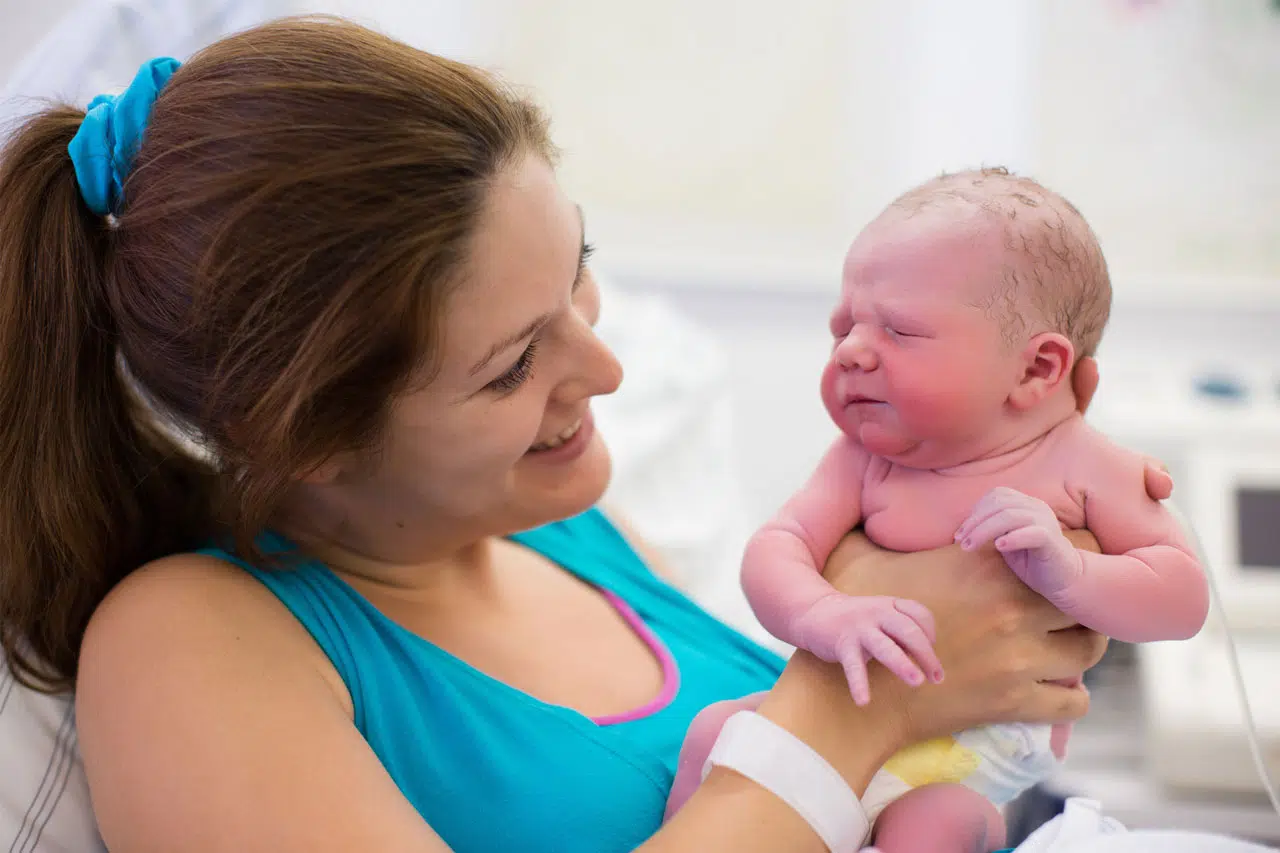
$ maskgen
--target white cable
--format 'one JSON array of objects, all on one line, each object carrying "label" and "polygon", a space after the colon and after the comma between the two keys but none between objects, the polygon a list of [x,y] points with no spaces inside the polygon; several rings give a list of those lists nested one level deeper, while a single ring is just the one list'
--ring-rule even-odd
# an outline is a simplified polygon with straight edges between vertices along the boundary
[{"label": "white cable", "polygon": [[1227,616],[1226,609],[1212,569],[1207,566],[1205,573],[1209,581],[1213,599],[1226,636],[1228,656],[1235,686],[1245,718],[1247,739],[1256,769],[1273,809],[1280,815],[1280,794],[1267,766],[1262,750],[1258,731],[1249,700],[1234,638]]}]

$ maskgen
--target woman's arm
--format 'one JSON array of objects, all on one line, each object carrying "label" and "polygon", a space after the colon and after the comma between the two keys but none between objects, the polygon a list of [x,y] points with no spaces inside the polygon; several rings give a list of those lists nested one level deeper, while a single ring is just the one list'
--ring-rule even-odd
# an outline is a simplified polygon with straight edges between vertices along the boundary
[{"label": "woman's arm", "polygon": [[[217,560],[181,555],[131,575],[100,607],[85,638],[78,695],[80,739],[98,818],[105,840],[118,853],[312,852],[361,850],[373,853],[447,853],[447,847],[405,800],[351,722],[350,699],[310,637],[269,592],[249,576]],[[875,699],[868,707],[854,706],[841,669],[797,652],[759,711],[819,751],[859,793],[887,757],[909,742],[999,719],[1050,721],[1078,718],[1087,704],[1083,691],[1042,685],[1041,680],[1076,676],[1100,655],[1100,645],[1066,631],[1059,642],[1042,642],[1049,626],[1062,627],[1059,613],[1045,613],[1024,598],[1009,601],[1007,585],[993,584],[985,594],[960,595],[983,560],[974,554],[940,562],[932,588],[952,591],[932,602],[941,632],[939,651],[953,661],[943,684],[913,690],[874,664],[870,671]],[[822,844],[807,824],[776,797],[728,770],[716,769],[667,826],[639,848],[644,852],[822,853]],[[845,564],[835,575],[841,583],[853,583],[875,555]],[[964,608],[1002,616],[962,619]]]},{"label": "woman's arm", "polygon": [[182,555],[164,559],[131,575],[106,599],[92,619],[84,641],[77,690],[77,726],[95,812],[102,835],[113,853],[303,853],[449,853],[446,846],[407,802],[352,723],[349,696],[306,631],[261,584],[242,571],[209,557]]},{"label": "woman's arm", "polygon": [[[311,639],[267,589],[246,574],[216,559],[186,555],[165,559],[132,575],[98,608],[85,639],[77,701],[81,744],[101,832],[113,852],[267,853],[347,853],[448,853],[448,848],[404,798],[351,722],[350,698]],[[794,661],[760,711],[822,751],[858,790],[903,740],[899,706],[888,701],[890,686],[876,684],[887,698],[872,708],[854,708],[840,674],[811,659]],[[716,770],[675,820],[640,848],[648,853],[822,851],[822,846],[808,825],[773,795],[729,771]]]},{"label": "woman's arm", "polygon": [[[798,651],[759,710],[810,745],[836,767],[856,793],[862,793],[871,777],[901,746],[989,722],[1014,721],[1051,723],[1078,719],[1088,708],[1087,692],[1047,682],[1077,677],[1102,657],[1106,639],[1079,627],[1016,579],[996,551],[967,553],[955,547],[914,554],[884,553],[859,535],[847,537],[828,562],[825,574],[837,588],[849,593],[914,598],[931,607],[938,624],[938,650],[948,671],[944,683],[911,689],[875,663],[870,666],[873,701],[863,708],[853,704],[841,669]],[[683,853],[688,850],[795,851],[821,853],[826,849],[804,822],[781,801],[733,773],[717,768],[663,830],[640,849],[649,853]],[[1078,547],[1096,548],[1088,534],[1072,534]]]}]

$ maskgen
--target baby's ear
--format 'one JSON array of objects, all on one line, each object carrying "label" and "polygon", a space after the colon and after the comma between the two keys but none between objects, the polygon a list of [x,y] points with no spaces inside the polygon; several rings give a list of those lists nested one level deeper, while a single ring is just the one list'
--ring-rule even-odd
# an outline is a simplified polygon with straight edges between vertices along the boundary
[{"label": "baby's ear", "polygon": [[1016,410],[1027,410],[1037,405],[1049,397],[1065,383],[1069,383],[1074,360],[1074,347],[1066,337],[1058,333],[1046,332],[1035,336],[1025,344],[1021,352],[1022,374],[1018,383],[1010,395],[1009,402]]}]

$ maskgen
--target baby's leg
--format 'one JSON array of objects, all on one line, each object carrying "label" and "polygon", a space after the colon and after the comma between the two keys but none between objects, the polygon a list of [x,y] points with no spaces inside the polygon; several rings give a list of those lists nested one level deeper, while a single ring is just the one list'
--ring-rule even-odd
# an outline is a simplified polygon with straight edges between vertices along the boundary
[{"label": "baby's leg", "polygon": [[986,853],[1003,848],[1006,836],[1005,822],[999,810],[985,797],[959,784],[932,784],[911,790],[887,806],[876,821],[874,833],[874,848],[882,853]]},{"label": "baby's leg", "polygon": [[676,776],[669,797],[663,821],[670,819],[693,793],[701,782],[703,766],[724,724],[736,712],[746,710],[756,710],[766,693],[761,692],[738,699],[721,701],[705,707],[694,719],[688,730],[679,756]]}]

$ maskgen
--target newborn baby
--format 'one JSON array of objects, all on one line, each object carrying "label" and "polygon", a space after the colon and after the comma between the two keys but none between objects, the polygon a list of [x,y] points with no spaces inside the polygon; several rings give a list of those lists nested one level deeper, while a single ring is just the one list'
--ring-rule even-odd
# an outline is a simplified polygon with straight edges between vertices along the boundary
[{"label": "newborn baby", "polygon": [[[1069,378],[1077,357],[1094,354],[1109,314],[1111,293],[1106,263],[1092,230],[1072,204],[1031,180],[989,168],[933,179],[896,200],[856,238],[845,260],[841,298],[831,318],[832,354],[821,380],[821,397],[840,434],[808,482],[749,543],[742,569],[743,587],[761,624],[775,636],[844,668],[855,702],[869,702],[866,665],[873,657],[913,686],[942,678],[929,611],[914,601],[844,596],[822,578],[821,568],[841,537],[860,524],[879,546],[904,552],[958,543],[971,550],[993,543],[1019,578],[1083,625],[1125,642],[1182,639],[1198,633],[1207,615],[1208,595],[1204,572],[1173,518],[1144,488],[1145,458],[1112,444],[1079,416]],[[880,771],[862,799],[882,853],[969,853],[1003,847],[1005,827],[998,808],[1046,775],[1064,754],[1068,728],[1002,724],[919,745],[895,757]],[[691,727],[667,810],[672,815],[698,784],[704,760],[729,709],[754,708],[758,696],[710,707]],[[1077,550],[1064,535],[1064,529],[1090,529],[1103,553]]]}]

